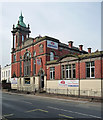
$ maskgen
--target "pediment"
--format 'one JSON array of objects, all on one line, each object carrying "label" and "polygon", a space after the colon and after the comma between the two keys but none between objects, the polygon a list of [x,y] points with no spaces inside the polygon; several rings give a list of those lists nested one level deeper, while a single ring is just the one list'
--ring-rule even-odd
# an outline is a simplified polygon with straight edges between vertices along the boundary
[{"label": "pediment", "polygon": [[74,60],[78,59],[78,57],[73,55],[67,55],[62,57],[58,60],[61,62]]}]

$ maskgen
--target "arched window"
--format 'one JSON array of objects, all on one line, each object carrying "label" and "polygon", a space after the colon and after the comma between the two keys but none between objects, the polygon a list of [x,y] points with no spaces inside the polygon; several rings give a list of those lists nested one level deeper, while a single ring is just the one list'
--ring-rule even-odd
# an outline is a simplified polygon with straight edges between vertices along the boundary
[{"label": "arched window", "polygon": [[50,61],[54,60],[54,53],[52,52],[50,52]]},{"label": "arched window", "polygon": [[24,56],[24,76],[29,76],[30,75],[31,67],[30,57],[31,59],[30,55],[31,56],[29,52],[26,52]]},{"label": "arched window", "polygon": [[15,63],[16,61],[16,55],[14,53],[14,59],[13,57]]},{"label": "arched window", "polygon": [[24,36],[22,34],[22,42],[24,42]]},{"label": "arched window", "polygon": [[42,53],[43,51],[43,47],[44,49],[43,44],[40,44],[39,47],[39,53]]},{"label": "arched window", "polygon": [[36,51],[34,51],[33,54],[34,58],[36,55]]},{"label": "arched window", "polygon": [[34,58],[34,68],[33,66],[34,70],[34,76],[36,73],[36,60]]}]

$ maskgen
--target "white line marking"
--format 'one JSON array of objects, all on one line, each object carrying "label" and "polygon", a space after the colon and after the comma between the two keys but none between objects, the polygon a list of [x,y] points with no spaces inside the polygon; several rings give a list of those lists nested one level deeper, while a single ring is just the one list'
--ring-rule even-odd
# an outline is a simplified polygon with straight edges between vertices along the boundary
[{"label": "white line marking", "polygon": [[20,101],[28,104],[33,104],[30,102],[24,101]]},{"label": "white line marking", "polygon": [[81,112],[76,112],[68,110],[61,109],[49,106],[46,107],[57,110],[59,110],[63,111],[68,112],[79,114],[86,116],[87,116],[98,118],[102,118],[100,117],[88,114],[80,113]]},{"label": "white line marking", "polygon": [[86,101],[76,100],[71,100],[65,99],[55,98],[42,96],[35,96],[38,97],[46,98],[59,100],[72,102],[83,103],[88,103],[90,101]]}]

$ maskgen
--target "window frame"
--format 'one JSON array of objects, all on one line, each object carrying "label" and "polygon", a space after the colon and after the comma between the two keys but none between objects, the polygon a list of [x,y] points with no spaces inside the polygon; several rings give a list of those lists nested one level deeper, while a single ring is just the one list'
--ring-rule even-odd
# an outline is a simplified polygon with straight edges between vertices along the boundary
[{"label": "window frame", "polygon": [[2,73],[2,79],[4,76],[3,71]]},{"label": "window frame", "polygon": [[[89,62],[86,62],[86,78],[96,78],[95,77],[95,61],[91,61]],[[87,68],[88,68],[89,68],[90,72],[89,71],[90,76],[88,77],[87,74]],[[92,68],[94,68],[94,76],[92,77]],[[88,63],[91,65],[88,67],[87,66]],[[92,62],[94,63],[93,67],[92,65]]]},{"label": "window frame", "polygon": [[[66,79],[69,79],[73,78],[72,77],[72,69],[71,64],[67,64],[67,65],[65,65],[65,74]],[[66,70],[67,72],[68,70],[68,78],[67,77],[66,72],[67,74]],[[66,69],[67,66],[69,67],[67,68]],[[70,72],[71,70],[71,74]],[[70,76],[71,76],[71,77],[70,78]]]},{"label": "window frame", "polygon": [[14,54],[13,57],[13,61],[16,62],[16,54]]},{"label": "window frame", "polygon": [[[33,64],[33,75],[36,75],[36,59],[34,59]],[[34,68],[35,66],[35,70],[34,72]],[[35,61],[35,62],[34,63],[34,61]]]},{"label": "window frame", "polygon": [[[36,51],[34,49],[33,53],[33,57],[37,56],[36,55]],[[34,53],[35,53],[35,54],[34,55]]]},{"label": "window frame", "polygon": [[50,61],[53,61],[54,59],[54,52],[51,51],[50,54]]},{"label": "window frame", "polygon": [[41,44],[39,46],[39,53],[43,53],[44,51],[44,46],[45,45]]},{"label": "window frame", "polygon": [[[61,65],[61,78],[66,80],[69,79],[76,79],[76,64],[74,63],[71,63],[67,64]],[[65,73],[65,78],[63,78],[63,70]],[[75,69],[75,77],[73,76],[73,72]],[[62,67],[64,66],[64,71]],[[67,74],[68,72],[68,76],[67,78]],[[74,68],[73,66],[74,64]]]},{"label": "window frame", "polygon": [[22,36],[21,39],[22,37],[22,42],[24,42],[24,35],[22,35]]},{"label": "window frame", "polygon": [[55,78],[55,67],[50,67],[50,80],[54,80]]},{"label": "window frame", "polygon": [[23,67],[24,71],[24,76],[30,76],[31,72],[31,56],[29,55],[32,55],[28,52],[27,51],[24,55],[24,69]]}]

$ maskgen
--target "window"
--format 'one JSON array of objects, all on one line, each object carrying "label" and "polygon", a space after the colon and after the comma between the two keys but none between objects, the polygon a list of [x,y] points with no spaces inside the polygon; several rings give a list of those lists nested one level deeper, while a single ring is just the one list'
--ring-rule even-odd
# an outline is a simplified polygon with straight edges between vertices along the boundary
[{"label": "window", "polygon": [[25,84],[30,84],[30,78],[25,78]]},{"label": "window", "polygon": [[75,64],[72,64],[73,72],[73,78],[76,78],[75,66]]},{"label": "window", "polygon": [[21,77],[20,79],[20,85],[21,83]]},{"label": "window", "polygon": [[65,68],[63,64],[62,67],[62,79],[65,78]]},{"label": "window", "polygon": [[31,64],[30,60],[31,56],[30,58],[30,53],[28,52],[26,52],[24,56],[24,76],[29,76],[30,74],[31,68]]},{"label": "window", "polygon": [[3,76],[3,71],[2,73],[2,78]]},{"label": "window", "polygon": [[43,51],[43,45],[41,43],[39,46],[39,53],[42,53]]},{"label": "window", "polygon": [[6,78],[7,76],[7,70],[6,72]]},{"label": "window", "polygon": [[36,52],[34,50],[33,54],[34,58],[36,56]]},{"label": "window", "polygon": [[34,58],[34,76],[36,73],[36,60]]},{"label": "window", "polygon": [[76,71],[75,64],[70,64],[68,65],[62,65],[62,69],[61,67],[62,71],[62,79],[67,78],[65,79],[69,79],[73,78],[71,79],[76,78]]},{"label": "window", "polygon": [[71,65],[66,65],[66,78],[71,78]]},{"label": "window", "polygon": [[95,77],[95,73],[94,75],[95,71],[95,66],[94,61],[90,62],[87,62],[86,65],[86,77],[93,78]]},{"label": "window", "polygon": [[22,65],[20,60],[20,77],[22,74]]},{"label": "window", "polygon": [[8,77],[10,77],[10,70],[8,70]]},{"label": "window", "polygon": [[16,55],[14,55],[14,63],[16,60]]},{"label": "window", "polygon": [[52,52],[50,52],[50,61],[54,60],[54,53]]},{"label": "window", "polygon": [[5,70],[4,72],[4,78],[5,76]]},{"label": "window", "polygon": [[22,42],[24,42],[24,36],[22,34]]},{"label": "window", "polygon": [[52,67],[50,69],[50,79],[55,79],[55,69],[56,68]]}]

